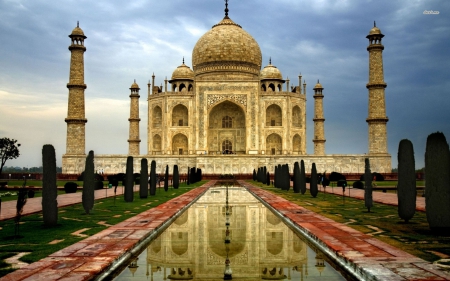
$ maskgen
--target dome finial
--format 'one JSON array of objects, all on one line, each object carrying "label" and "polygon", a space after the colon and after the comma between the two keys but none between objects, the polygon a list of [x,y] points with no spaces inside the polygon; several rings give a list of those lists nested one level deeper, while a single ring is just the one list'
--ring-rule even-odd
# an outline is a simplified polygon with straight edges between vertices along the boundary
[{"label": "dome finial", "polygon": [[77,27],[79,27],[79,21],[77,21]]},{"label": "dome finial", "polygon": [[271,65],[271,56],[269,60],[269,65]]},{"label": "dome finial", "polygon": [[374,27],[376,27],[376,21],[374,21]]},{"label": "dome finial", "polygon": [[228,18],[228,11],[229,13],[228,4],[228,0],[225,0],[225,8],[226,6],[225,11],[225,18]]},{"label": "dome finial", "polygon": [[185,64],[184,55],[183,58],[183,62],[181,63]]}]

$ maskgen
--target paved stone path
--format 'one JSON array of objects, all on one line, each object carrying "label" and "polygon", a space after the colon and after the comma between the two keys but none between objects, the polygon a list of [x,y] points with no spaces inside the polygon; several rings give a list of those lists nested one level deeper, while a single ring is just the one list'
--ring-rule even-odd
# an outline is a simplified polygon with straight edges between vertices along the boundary
[{"label": "paved stone path", "polygon": [[[450,273],[439,270],[436,265],[414,256],[370,236],[317,214],[269,192],[253,186],[245,181],[240,181],[241,185],[245,186],[251,192],[275,209],[309,237],[338,258],[344,265],[353,269],[358,272],[362,276],[362,280],[387,280],[391,281],[402,280],[450,280]],[[381,193],[377,198],[388,203],[394,203],[392,198],[396,198],[396,194]],[[358,197],[358,192],[350,191]],[[341,192],[343,188],[339,188]]]},{"label": "paved stone path", "polygon": [[[398,204],[397,193],[385,193],[376,191],[378,192],[373,192],[373,201],[379,203],[388,205],[397,206]],[[345,192],[345,196],[349,196],[353,198],[364,200],[364,189],[346,188]],[[416,197],[416,210],[419,211],[425,212],[425,197]],[[326,187],[325,192],[343,196],[341,187]],[[323,192],[323,188],[321,186],[319,190]]]},{"label": "paved stone path", "polygon": [[[77,193],[62,194],[57,196],[58,207],[62,207],[76,204],[81,203],[82,197],[82,192],[75,192]],[[37,197],[35,198],[28,198],[23,210],[22,215],[27,215],[42,212],[42,197]],[[6,201],[1,203],[0,220],[5,220],[14,218],[16,215],[16,199],[11,201]],[[114,188],[110,188],[109,189],[95,190],[95,200],[114,196]],[[123,187],[117,187],[117,195],[123,195]]]},{"label": "paved stone path", "polygon": [[[165,226],[168,220],[178,215],[186,206],[195,201],[210,187],[214,185],[215,181],[211,181],[206,184],[158,206],[133,217],[59,251],[39,261],[29,265],[1,278],[0,281],[41,280],[89,280],[110,267],[118,259],[129,254],[138,244]],[[450,274],[441,271],[434,265],[342,224],[333,221],[301,207],[289,201],[264,190],[255,187],[244,181],[239,182],[280,213],[318,243],[336,255],[345,265],[358,271],[364,276],[364,280],[450,280]],[[378,200],[395,205],[396,199],[396,194],[384,193],[374,196],[374,200]],[[40,198],[35,198],[25,212],[36,212],[32,205],[40,206]],[[68,204],[74,204],[81,201],[81,192],[77,197],[67,198]],[[351,196],[360,196],[361,191],[351,189]],[[67,195],[59,195],[58,200],[60,207],[66,199],[61,198]],[[101,193],[105,194],[104,190],[96,191],[96,198],[100,198]],[[343,189],[334,188],[337,195]]]},{"label": "paved stone path", "polygon": [[211,181],[201,187],[196,188],[176,198],[170,200],[156,207],[146,211],[61,250],[52,254],[49,256],[0,278],[1,281],[19,281],[23,280],[42,281],[58,280],[65,281],[72,281],[91,280],[105,270],[107,270],[116,260],[128,254],[141,242],[153,234],[157,233],[158,229],[164,226],[165,222],[174,217],[189,204],[196,201],[208,188],[215,183]]}]

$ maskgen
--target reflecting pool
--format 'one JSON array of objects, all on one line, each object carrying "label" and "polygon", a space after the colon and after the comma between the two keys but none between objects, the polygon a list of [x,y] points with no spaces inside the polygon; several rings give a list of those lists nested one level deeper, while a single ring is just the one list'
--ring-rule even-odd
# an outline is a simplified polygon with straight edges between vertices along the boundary
[{"label": "reflecting pool", "polygon": [[269,210],[244,188],[238,187],[215,187],[209,189],[201,198],[181,215],[113,280],[225,280],[292,280],[347,280],[328,263],[324,255],[318,252],[282,222],[280,218]]}]

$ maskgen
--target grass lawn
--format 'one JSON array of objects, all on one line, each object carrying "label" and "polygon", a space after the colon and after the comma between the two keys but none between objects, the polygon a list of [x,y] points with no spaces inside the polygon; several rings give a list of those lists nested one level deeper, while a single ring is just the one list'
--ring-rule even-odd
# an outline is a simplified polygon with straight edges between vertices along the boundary
[{"label": "grass lawn", "polygon": [[445,236],[437,235],[431,232],[424,212],[416,212],[414,216],[408,224],[399,218],[397,207],[380,204],[375,202],[369,214],[363,200],[359,200],[347,197],[344,202],[343,197],[341,196],[320,192],[316,198],[312,198],[308,190],[304,195],[297,193],[293,193],[292,187],[289,191],[283,191],[279,189],[267,186],[257,182],[249,181],[251,184],[255,185],[308,209],[324,216],[338,222],[343,223],[355,229],[365,233],[423,259],[432,262],[450,256],[450,236]]},{"label": "grass lawn", "polygon": [[[57,251],[86,238],[71,234],[83,229],[88,229],[80,233],[89,236],[93,235],[105,229],[110,225],[116,224],[147,210],[157,206],[190,190],[195,187],[203,185],[207,181],[202,181],[188,186],[183,182],[178,189],[169,188],[168,192],[158,188],[155,196],[150,196],[145,199],[139,198],[139,192],[135,193],[133,202],[125,202],[122,196],[112,197],[95,201],[95,205],[91,214],[86,216],[82,203],[66,207],[59,208],[58,221],[58,226],[51,228],[43,227],[42,214],[36,214],[22,217],[20,222],[19,237],[14,237],[15,225],[14,220],[0,221],[0,260],[20,252],[30,252],[30,254],[24,256],[19,260],[29,263],[37,261]],[[0,277],[8,273],[14,271],[6,265],[0,262]]]}]

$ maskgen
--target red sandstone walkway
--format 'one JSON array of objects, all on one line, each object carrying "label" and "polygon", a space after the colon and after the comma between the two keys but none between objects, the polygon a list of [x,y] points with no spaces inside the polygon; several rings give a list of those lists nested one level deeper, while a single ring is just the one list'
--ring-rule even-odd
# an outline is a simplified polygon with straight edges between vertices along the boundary
[{"label": "red sandstone walkway", "polygon": [[[388,205],[397,206],[398,204],[397,194],[393,193],[385,193],[376,191],[372,193],[373,201],[375,202]],[[349,196],[353,198],[364,200],[364,190],[362,189],[346,188],[345,196]],[[419,211],[425,212],[425,197],[416,197],[416,210]],[[343,196],[341,187],[326,187],[325,192]],[[323,188],[320,189],[323,191]]]},{"label": "red sandstone walkway", "polygon": [[[82,192],[75,193],[63,194],[57,196],[58,207],[62,207],[76,204],[82,202]],[[26,203],[24,207],[22,215],[27,215],[42,212],[42,197],[37,197],[35,198],[28,198]],[[16,200],[1,202],[0,220],[5,220],[14,218],[16,215]],[[106,197],[110,197],[114,196],[114,187],[109,189],[95,190],[95,199],[101,199]],[[116,195],[123,195],[123,188],[118,186]]]},{"label": "red sandstone walkway", "polygon": [[159,228],[163,227],[164,223],[176,215],[191,202],[195,202],[215,181],[211,181],[201,187],[196,188],[176,198],[170,200],[158,206],[126,220],[79,242],[52,254],[44,259],[17,270],[1,278],[0,281],[19,281],[23,280],[38,281],[48,281],[53,280],[74,281],[91,280],[109,267],[120,258],[128,254],[137,244],[156,232]]},{"label": "red sandstone walkway", "polygon": [[[313,240],[327,249],[347,266],[353,269],[361,274],[361,280],[387,280],[391,281],[402,280],[450,280],[450,274],[441,270],[436,266],[428,262],[389,245],[373,237],[353,229],[343,224],[336,222],[317,214],[269,192],[253,186],[247,182],[240,180],[240,184],[246,187],[251,192],[275,209],[304,233]],[[378,196],[380,200],[390,198],[388,201],[392,203],[392,196],[383,193],[383,196]],[[355,189],[350,192],[358,195]]]}]

